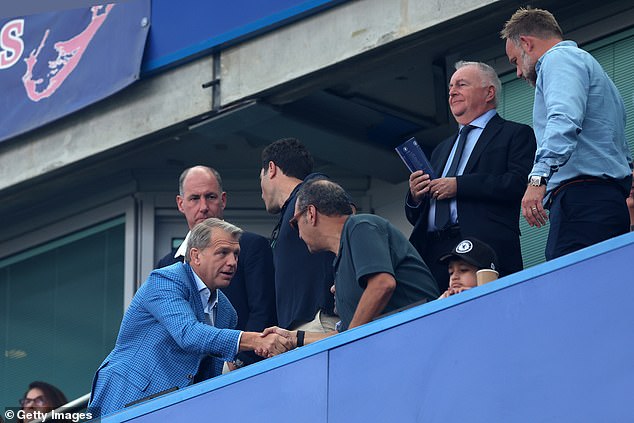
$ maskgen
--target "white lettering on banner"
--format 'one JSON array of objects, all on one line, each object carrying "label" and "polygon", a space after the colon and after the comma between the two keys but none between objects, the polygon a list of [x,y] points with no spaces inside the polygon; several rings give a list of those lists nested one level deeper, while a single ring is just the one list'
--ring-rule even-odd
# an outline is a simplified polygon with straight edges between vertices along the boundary
[{"label": "white lettering on banner", "polygon": [[18,62],[24,51],[24,43],[21,37],[22,37],[24,29],[24,19],[15,19],[5,24],[0,31],[0,69],[5,69],[9,68]]}]

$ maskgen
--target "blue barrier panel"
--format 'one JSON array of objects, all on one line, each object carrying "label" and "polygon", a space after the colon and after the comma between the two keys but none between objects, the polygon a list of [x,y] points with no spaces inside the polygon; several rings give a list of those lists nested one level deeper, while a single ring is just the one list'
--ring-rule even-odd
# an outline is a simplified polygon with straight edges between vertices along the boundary
[{"label": "blue barrier panel", "polygon": [[[634,307],[634,274],[631,270],[634,244],[587,259],[568,267],[568,258],[557,263],[564,266],[526,282],[503,279],[489,286],[451,298],[454,303],[450,309],[418,319],[331,351],[329,387],[329,422],[488,422],[529,422],[632,421],[634,414],[628,405],[634,391]],[[492,289],[485,295],[479,294],[484,288]]]},{"label": "blue barrier panel", "polygon": [[106,423],[123,421],[158,422],[216,420],[226,422],[265,421],[292,422],[620,422],[634,420],[629,402],[634,390],[634,306],[634,274],[631,270],[634,247],[634,232],[451,297],[413,308],[237,371],[164,396],[105,418]]},{"label": "blue barrier panel", "polygon": [[221,421],[222,422],[248,422],[259,416],[269,416],[266,421],[299,421],[309,423],[320,423],[326,421],[328,376],[328,352],[322,352],[290,363],[284,357],[280,356],[226,375],[212,379],[156,399],[148,401],[104,419],[104,422],[132,421],[136,423]]}]

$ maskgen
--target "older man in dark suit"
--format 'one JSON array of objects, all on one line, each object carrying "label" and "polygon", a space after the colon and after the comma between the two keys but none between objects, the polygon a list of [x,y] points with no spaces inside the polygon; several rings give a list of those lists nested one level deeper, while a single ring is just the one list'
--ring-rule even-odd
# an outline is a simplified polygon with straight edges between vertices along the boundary
[{"label": "older man in dark suit", "polygon": [[502,86],[496,73],[489,65],[477,62],[458,62],[449,85],[449,106],[460,128],[459,133],[445,140],[432,152],[431,163],[438,175],[434,180],[420,170],[411,174],[405,209],[407,219],[415,226],[410,239],[432,271],[442,293],[448,286],[448,269],[437,260],[463,237],[475,237],[489,244],[498,254],[501,276],[521,270],[523,266],[519,237],[519,223],[520,203],[527,184],[527,176],[532,166],[536,145],[534,133],[529,126],[504,120],[496,112],[497,98]]},{"label": "older man in dark suit", "polygon": [[[238,314],[237,329],[258,332],[277,323],[276,312],[274,270],[272,253],[268,239],[254,233],[244,232],[240,239],[241,253],[236,272],[230,285],[222,288],[222,292],[226,295]],[[183,171],[179,179],[179,193],[176,198],[178,209],[185,216],[190,230],[198,223],[210,217],[222,219],[227,197],[222,188],[222,180],[220,175],[215,169],[204,166],[194,166]],[[184,260],[186,244],[190,233],[179,248],[169,253],[159,261],[156,268],[161,268]],[[230,368],[253,363],[261,358],[250,352],[239,353],[235,363],[228,364]]]}]

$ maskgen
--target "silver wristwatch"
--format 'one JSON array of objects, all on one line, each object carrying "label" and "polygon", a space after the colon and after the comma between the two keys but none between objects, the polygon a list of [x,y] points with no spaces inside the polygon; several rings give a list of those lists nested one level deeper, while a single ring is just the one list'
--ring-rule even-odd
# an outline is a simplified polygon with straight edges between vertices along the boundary
[{"label": "silver wristwatch", "polygon": [[546,185],[546,180],[544,177],[540,176],[530,176],[529,181],[529,185],[531,186],[538,187],[542,185]]}]

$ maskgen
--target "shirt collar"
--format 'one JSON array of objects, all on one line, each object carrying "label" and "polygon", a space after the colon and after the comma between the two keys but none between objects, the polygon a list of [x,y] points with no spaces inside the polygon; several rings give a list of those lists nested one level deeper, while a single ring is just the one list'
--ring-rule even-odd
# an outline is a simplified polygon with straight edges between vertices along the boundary
[{"label": "shirt collar", "polygon": [[544,57],[550,52],[558,48],[563,47],[578,47],[577,43],[571,40],[563,40],[553,46],[542,55],[537,61],[535,65],[535,69],[536,73],[538,73],[541,67]]},{"label": "shirt collar", "polygon": [[[497,114],[497,110],[495,108],[490,110],[489,110],[475,119],[470,123],[468,124],[476,128],[481,129],[485,128],[489,121]],[[462,125],[461,127],[460,125],[460,131],[464,126],[466,125]]]},{"label": "shirt collar", "polygon": [[186,256],[188,239],[189,239],[191,232],[192,231],[189,231],[186,236],[185,238],[177,250],[174,255],[174,258],[184,257]]},{"label": "shirt collar", "polygon": [[201,300],[205,312],[210,312],[217,303],[218,301],[218,296],[216,288],[213,292],[209,289],[195,272],[191,272],[193,273],[196,284]]}]

